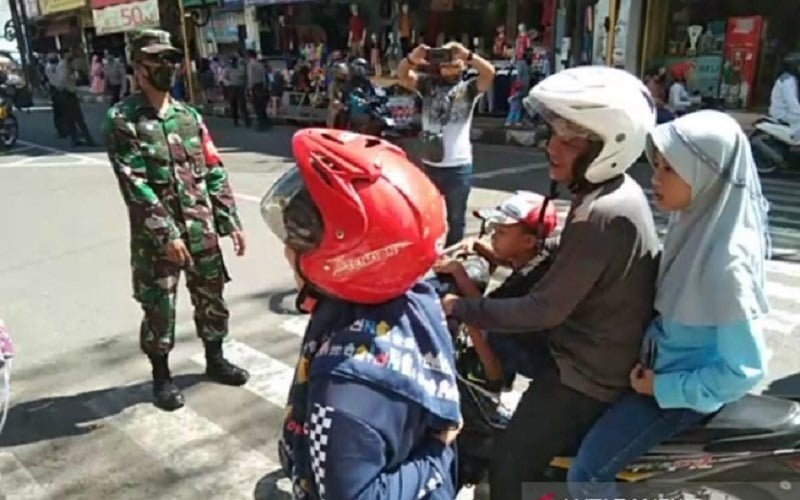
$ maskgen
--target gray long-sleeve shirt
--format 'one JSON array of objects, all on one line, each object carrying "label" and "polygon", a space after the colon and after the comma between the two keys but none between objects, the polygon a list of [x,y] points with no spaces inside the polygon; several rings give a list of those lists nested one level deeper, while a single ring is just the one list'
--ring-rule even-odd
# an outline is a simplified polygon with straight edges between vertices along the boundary
[{"label": "gray long-sleeve shirt", "polygon": [[600,401],[612,401],[629,387],[629,373],[639,357],[642,338],[654,312],[653,305],[658,262],[659,242],[652,213],[642,190],[636,181],[624,175],[573,201],[553,265],[527,296],[516,298],[501,298],[460,299],[455,306],[452,314],[465,323],[498,332],[538,334],[549,334],[551,351],[558,365],[562,383]]}]

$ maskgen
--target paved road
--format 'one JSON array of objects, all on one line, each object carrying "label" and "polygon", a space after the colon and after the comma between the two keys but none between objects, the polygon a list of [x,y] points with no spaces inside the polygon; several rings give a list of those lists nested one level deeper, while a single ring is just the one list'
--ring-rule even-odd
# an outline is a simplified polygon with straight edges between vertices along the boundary
[{"label": "paved road", "polygon": [[[227,241],[223,244],[233,280],[226,294],[232,311],[232,338],[226,348],[230,359],[251,369],[252,379],[244,388],[227,388],[204,381],[201,343],[194,336],[188,297],[182,290],[179,297],[178,344],[172,356],[173,370],[186,393],[187,407],[169,415],[149,405],[148,365],[137,347],[139,311],[130,297],[126,215],[103,151],[88,149],[63,150],[67,144],[54,138],[49,113],[43,110],[22,116],[23,140],[15,151],[0,155],[0,314],[12,330],[18,351],[13,378],[13,405],[0,445],[0,498],[27,500],[50,498],[81,499],[287,498],[280,488],[274,451],[283,404],[305,319],[292,313],[293,287],[279,248],[260,220],[256,202],[269,184],[288,167],[290,129],[279,129],[264,135],[233,128],[211,119],[211,128],[226,159],[249,238],[249,252],[244,258],[235,258]],[[768,265],[769,292],[774,308],[768,324],[772,371],[768,383],[775,391],[800,393],[798,338],[800,334],[800,264],[778,259]],[[512,189],[547,189],[547,176],[542,155],[532,151],[482,146],[477,150],[476,190],[470,201],[473,207],[493,205]],[[765,181],[765,190],[775,209],[773,232],[787,259],[799,257],[800,225],[795,222],[800,209],[797,180]],[[99,128],[101,109],[89,108],[86,120]],[[642,165],[633,173],[646,184],[648,169]]]}]

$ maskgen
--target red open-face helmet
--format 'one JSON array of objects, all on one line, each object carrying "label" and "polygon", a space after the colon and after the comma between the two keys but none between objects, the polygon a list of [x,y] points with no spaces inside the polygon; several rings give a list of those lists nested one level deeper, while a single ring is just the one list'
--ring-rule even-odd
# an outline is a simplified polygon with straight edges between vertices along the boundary
[{"label": "red open-face helmet", "polygon": [[442,249],[446,232],[446,211],[442,196],[426,175],[408,159],[399,147],[375,137],[328,129],[303,129],[293,136],[292,147],[297,164],[277,180],[261,202],[262,216],[275,234],[298,254],[298,269],[303,278],[323,293],[356,303],[373,304],[385,302],[402,294],[428,272]]}]

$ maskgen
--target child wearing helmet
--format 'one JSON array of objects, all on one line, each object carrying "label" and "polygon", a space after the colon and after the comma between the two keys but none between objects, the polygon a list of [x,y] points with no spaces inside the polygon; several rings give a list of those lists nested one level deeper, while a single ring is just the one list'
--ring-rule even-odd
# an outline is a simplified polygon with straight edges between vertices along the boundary
[{"label": "child wearing helmet", "polygon": [[541,481],[552,458],[577,444],[606,407],[628,389],[630,368],[637,362],[644,329],[652,317],[659,242],[651,209],[640,185],[626,173],[643,151],[647,132],[655,125],[655,104],[644,84],[628,72],[607,67],[585,66],[564,70],[538,82],[524,102],[528,110],[545,118],[552,131],[547,147],[551,180],[568,187],[572,200],[552,266],[525,296],[514,298],[463,298],[447,295],[442,300],[446,312],[465,323],[501,334],[540,332],[547,337],[545,355],[552,360],[523,394],[507,429],[497,438],[489,476],[493,499],[520,499],[522,482]]},{"label": "child wearing helmet", "polygon": [[[526,191],[519,191],[494,208],[477,210],[473,214],[488,226],[491,237],[489,246],[483,240],[465,241],[466,251],[475,252],[488,259],[493,269],[499,266],[508,267],[513,271],[498,287],[488,294],[489,297],[518,297],[527,294],[533,284],[541,278],[552,263],[553,249],[546,240],[551,236],[557,225],[557,209],[550,199],[540,194]],[[526,339],[488,333],[484,336],[482,330],[469,326],[467,330],[481,367],[471,374],[471,380],[483,380],[487,389],[494,391],[510,387],[517,372],[533,378],[532,370],[536,368],[536,349],[527,349],[532,344],[539,343],[544,336],[535,335]],[[451,275],[460,291],[467,297],[481,297],[482,293],[468,275],[461,260],[442,256],[433,267],[434,271]]]},{"label": "child wearing helmet", "polygon": [[453,347],[438,297],[431,285],[421,281],[440,253],[446,232],[444,201],[436,188],[398,147],[372,137],[340,131],[305,128],[294,135],[293,151],[297,164],[274,184],[261,202],[262,217],[285,245],[285,253],[299,286],[298,306],[311,314],[290,392],[280,452],[285,471],[293,480],[294,499],[454,499],[453,448],[461,420]]}]

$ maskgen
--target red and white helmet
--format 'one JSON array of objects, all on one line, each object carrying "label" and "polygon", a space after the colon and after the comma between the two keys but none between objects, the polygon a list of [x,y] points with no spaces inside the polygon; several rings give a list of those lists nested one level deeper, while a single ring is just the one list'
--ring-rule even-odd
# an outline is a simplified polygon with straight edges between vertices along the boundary
[{"label": "red and white helmet", "polygon": [[529,112],[541,114],[557,134],[575,134],[602,142],[602,148],[583,173],[586,180],[594,184],[601,183],[625,172],[641,155],[644,149],[648,132],[656,125],[655,103],[648,89],[638,78],[623,70],[602,66],[582,66],[564,70],[547,77],[532,88],[524,103]]},{"label": "red and white helmet", "polygon": [[292,141],[293,154],[297,163],[274,184],[261,201],[262,217],[277,236],[298,254],[297,270],[307,282],[325,294],[356,303],[373,304],[385,302],[401,295],[428,272],[441,252],[446,232],[446,211],[442,196],[426,175],[408,159],[399,147],[375,137],[328,129],[304,129],[295,134]]}]

